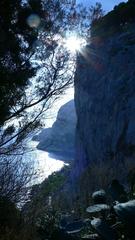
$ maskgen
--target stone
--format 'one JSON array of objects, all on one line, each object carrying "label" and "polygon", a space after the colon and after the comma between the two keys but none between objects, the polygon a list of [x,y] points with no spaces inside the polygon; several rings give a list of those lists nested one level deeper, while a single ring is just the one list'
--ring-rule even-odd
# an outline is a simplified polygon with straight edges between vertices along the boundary
[{"label": "stone", "polygon": [[57,118],[52,127],[51,128],[43,129],[40,134],[34,137],[33,139],[37,141],[39,141],[39,143],[37,146],[38,149],[46,151],[53,155],[54,154],[62,160],[72,160],[74,159],[75,145],[75,139],[76,119],[76,114],[74,104],[74,100],[72,100],[62,106],[58,112]]},{"label": "stone", "polygon": [[[75,171],[76,175],[80,175],[82,171],[93,163],[103,163],[109,160],[113,161],[116,166],[122,161],[132,159],[135,154],[135,74],[135,69],[134,65],[135,59],[135,40],[133,45],[129,44],[127,40],[131,37],[135,39],[134,25],[129,31],[125,32],[119,32],[107,38],[101,39],[99,45],[92,42],[83,49],[83,54],[78,55],[77,63],[77,67],[75,75],[75,104],[77,116],[77,130],[76,137],[77,135],[75,166]],[[118,51],[113,52],[114,49]]]}]

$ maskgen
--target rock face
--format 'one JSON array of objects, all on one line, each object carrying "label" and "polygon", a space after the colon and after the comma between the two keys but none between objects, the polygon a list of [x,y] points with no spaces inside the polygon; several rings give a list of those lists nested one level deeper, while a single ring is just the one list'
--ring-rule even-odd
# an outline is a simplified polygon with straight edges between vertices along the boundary
[{"label": "rock face", "polygon": [[39,135],[34,137],[34,140],[39,141],[39,143],[37,147],[38,149],[46,151],[56,155],[59,156],[59,159],[68,160],[74,159],[75,145],[75,138],[76,118],[75,108],[74,104],[74,100],[72,100],[62,106],[58,112],[57,118],[52,127],[53,128],[49,128],[42,130],[42,131]]},{"label": "rock face", "polygon": [[115,162],[126,159],[133,158],[135,155],[135,30],[134,32],[135,26],[134,24],[131,29],[122,33],[116,33],[112,36],[105,39],[95,38],[90,45],[85,48],[83,54],[78,56],[77,68],[75,76],[75,103],[78,121],[77,126],[76,161],[76,166],[78,174],[87,166],[94,161],[100,162],[109,159],[115,160]]}]

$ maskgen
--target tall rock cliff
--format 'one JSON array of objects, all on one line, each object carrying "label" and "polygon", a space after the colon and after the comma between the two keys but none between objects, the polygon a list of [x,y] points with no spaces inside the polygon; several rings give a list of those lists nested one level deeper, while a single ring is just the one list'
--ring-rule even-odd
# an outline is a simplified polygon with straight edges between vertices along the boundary
[{"label": "tall rock cliff", "polygon": [[33,140],[38,141],[40,142],[37,146],[38,149],[43,150],[56,155],[60,159],[67,161],[72,160],[74,159],[75,145],[75,139],[76,119],[76,115],[74,103],[74,99],[65,104],[59,109],[58,113],[57,118],[52,127],[50,128],[43,129],[39,135],[34,136]]},{"label": "tall rock cliff", "polygon": [[77,125],[76,159],[76,173],[79,174],[87,166],[93,162],[102,162],[110,159],[116,164],[121,161],[132,159],[135,157],[135,24],[133,23],[127,27],[125,23],[123,31],[116,32],[110,36],[104,37],[94,36],[90,45],[86,46],[78,57],[77,64],[77,68],[75,76],[75,103],[78,120]]}]

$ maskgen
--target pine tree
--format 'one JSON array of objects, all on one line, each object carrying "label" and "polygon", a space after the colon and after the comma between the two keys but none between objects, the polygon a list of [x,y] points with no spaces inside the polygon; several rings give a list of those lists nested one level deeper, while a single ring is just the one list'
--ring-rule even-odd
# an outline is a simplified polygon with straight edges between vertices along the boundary
[{"label": "pine tree", "polygon": [[37,37],[37,33],[33,31],[33,29],[28,26],[27,22],[27,18],[33,11],[32,6],[28,5],[23,5],[20,0],[12,1],[14,0],[2,0],[0,3],[0,22],[1,26],[0,31],[0,63],[1,61],[0,68],[0,124],[1,126],[10,115],[14,107],[19,104],[24,93],[26,87],[28,83],[28,79],[34,75],[35,71],[31,65],[29,61],[30,53],[32,46]]}]

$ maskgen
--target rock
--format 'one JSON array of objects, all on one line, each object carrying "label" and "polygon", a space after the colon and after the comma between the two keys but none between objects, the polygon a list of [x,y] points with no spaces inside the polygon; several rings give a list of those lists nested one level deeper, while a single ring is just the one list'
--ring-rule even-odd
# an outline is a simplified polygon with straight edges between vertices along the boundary
[{"label": "rock", "polygon": [[117,240],[118,238],[115,231],[108,225],[108,223],[101,219],[97,218],[95,218],[95,219],[91,221],[91,224],[92,226],[97,232],[101,237],[103,237],[104,240]]},{"label": "rock", "polygon": [[106,202],[106,192],[102,189],[98,191],[97,191],[92,194],[92,198],[95,204],[105,204]]},{"label": "rock", "polygon": [[129,225],[134,224],[134,228],[135,226],[135,200],[131,200],[129,201],[124,203],[120,203],[115,206],[114,205],[114,209],[116,213],[120,219],[121,220],[129,224]]},{"label": "rock", "polygon": [[81,220],[77,220],[79,221],[75,221],[71,223],[70,223],[66,226],[65,231],[69,234],[77,233],[81,231],[82,230],[84,226],[84,222]]},{"label": "rock", "polygon": [[[135,58],[135,42],[131,44],[127,41],[131,37],[135,39],[135,33],[133,25],[132,28],[126,32],[119,32],[108,38],[100,39],[99,43],[92,41],[91,45],[86,46],[83,54],[78,55],[77,68],[75,76],[75,102],[77,117],[77,130],[76,137],[77,135],[76,154],[76,174],[78,175],[89,165],[94,162],[103,162],[114,159],[114,164],[117,168],[118,163],[123,162],[127,159],[131,159],[135,154],[135,74],[135,70],[134,66]],[[119,174],[120,180],[123,174]],[[113,49],[117,49],[114,54]]]},{"label": "rock", "polygon": [[97,204],[93,205],[87,208],[86,211],[87,212],[93,214],[91,213],[96,213],[103,212],[101,213],[105,212],[110,209],[110,206],[105,204]]},{"label": "rock", "polygon": [[86,234],[82,237],[80,238],[83,240],[101,240],[101,239],[98,234]]},{"label": "rock", "polygon": [[124,228],[127,235],[127,239],[129,236],[129,239],[135,239],[135,200],[131,200],[129,201],[124,203],[120,203],[115,206],[114,205],[114,210],[118,217],[121,222],[124,223]]},{"label": "rock", "polygon": [[72,100],[62,106],[58,112],[57,118],[52,127],[53,128],[49,128],[42,130],[42,132],[37,136],[33,139],[39,141],[39,143],[37,147],[38,149],[46,151],[59,157],[59,159],[66,160],[70,160],[74,159],[75,145],[75,135],[76,121],[76,116],[74,104],[74,100]]}]

